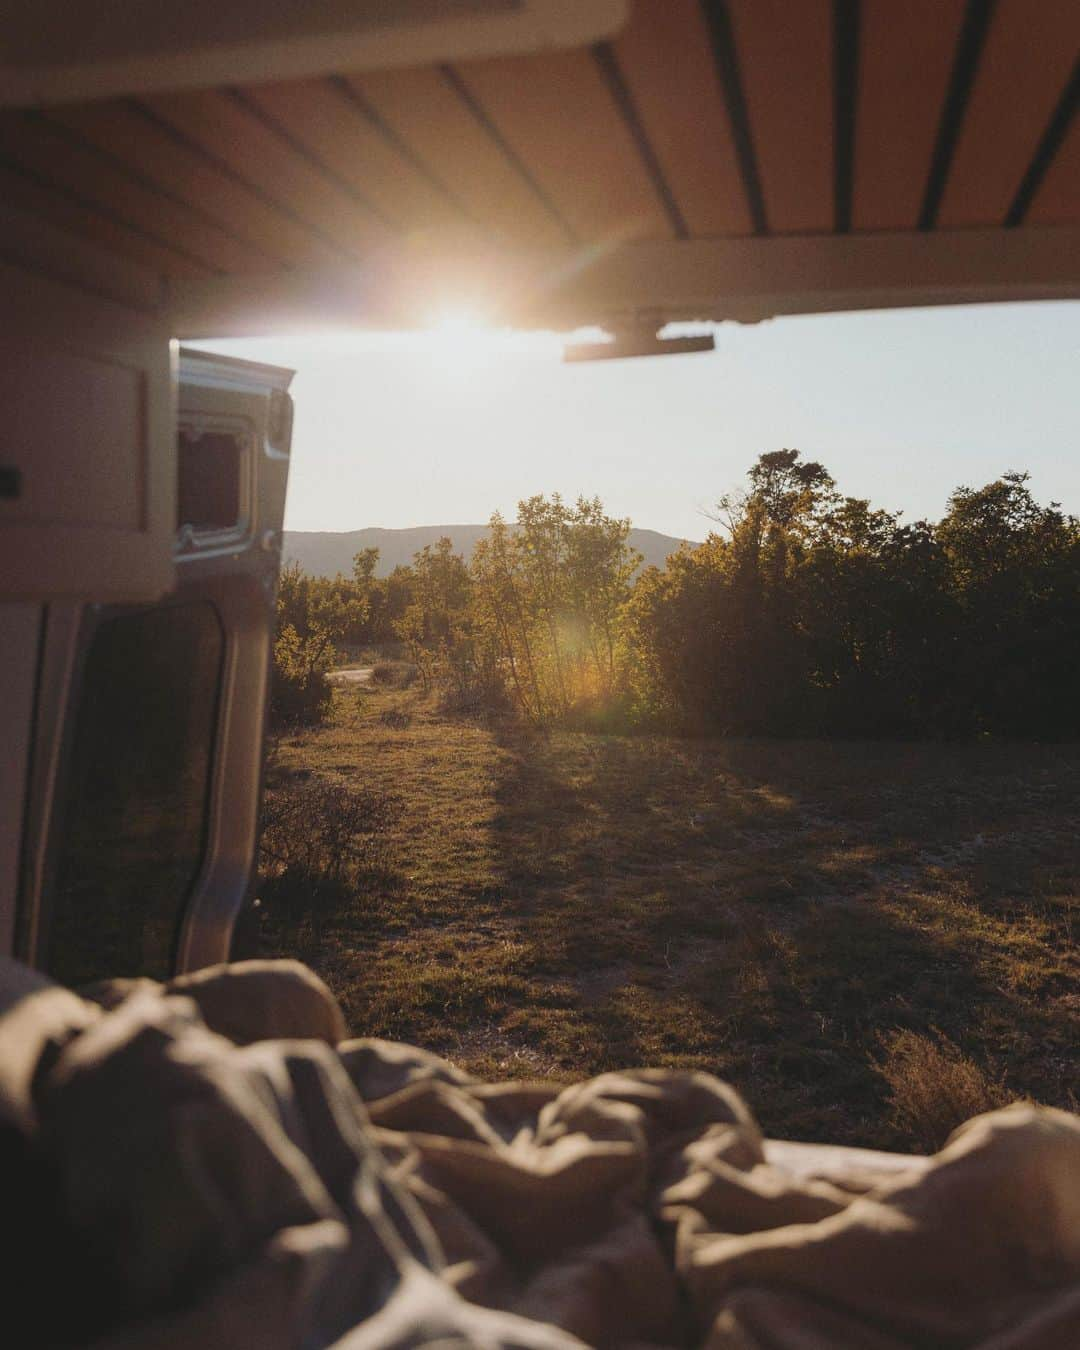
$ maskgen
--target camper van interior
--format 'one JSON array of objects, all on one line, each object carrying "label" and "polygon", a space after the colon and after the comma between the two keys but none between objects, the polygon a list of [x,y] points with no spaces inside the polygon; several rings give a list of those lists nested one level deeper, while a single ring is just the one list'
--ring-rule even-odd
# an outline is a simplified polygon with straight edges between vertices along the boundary
[{"label": "camper van interior", "polygon": [[633,1067],[575,1087],[478,1083],[419,1047],[352,1039],[322,982],[298,966],[233,965],[235,929],[254,894],[269,671],[292,432],[291,371],[181,345],[217,337],[420,327],[463,304],[514,330],[602,329],[614,345],[572,352],[573,360],[711,346],[711,336],[668,336],[666,326],[900,307],[1080,299],[1080,7],[1067,0],[329,0],[301,5],[19,2],[0,15],[0,646],[0,1146],[15,1246],[6,1343],[116,1347],[706,1344],[713,1347],[960,1346],[1023,1350],[1080,1345],[1080,1119],[1065,1111],[1019,1105],[972,1122],[934,1159],[766,1140],[733,1090],[703,1074]]}]

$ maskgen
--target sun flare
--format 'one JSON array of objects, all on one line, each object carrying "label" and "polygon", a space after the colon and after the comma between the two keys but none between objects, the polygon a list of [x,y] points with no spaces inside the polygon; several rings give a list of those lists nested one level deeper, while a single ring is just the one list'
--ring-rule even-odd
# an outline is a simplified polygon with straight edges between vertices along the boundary
[{"label": "sun flare", "polygon": [[554,334],[516,331],[495,325],[479,312],[465,308],[448,308],[435,313],[424,329],[414,334],[416,350],[433,376],[451,380],[457,387],[489,382],[510,357],[516,355],[558,353],[558,340]]},{"label": "sun flare", "polygon": [[471,339],[496,336],[498,332],[477,313],[464,309],[459,310],[445,310],[436,315],[429,326],[429,331],[441,337]]},{"label": "sun flare", "polygon": [[458,387],[475,384],[479,381],[490,379],[494,367],[507,350],[507,336],[491,326],[475,313],[467,310],[447,310],[439,313],[417,337],[421,357],[431,376],[438,380],[448,380]]}]

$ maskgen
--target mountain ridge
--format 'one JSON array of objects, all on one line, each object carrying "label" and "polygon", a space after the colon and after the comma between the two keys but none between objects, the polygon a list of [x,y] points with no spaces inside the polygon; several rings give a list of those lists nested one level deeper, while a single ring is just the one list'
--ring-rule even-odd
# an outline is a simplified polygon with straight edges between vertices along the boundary
[{"label": "mountain ridge", "polygon": [[[461,524],[398,528],[372,527],[351,531],[283,531],[283,564],[299,562],[303,570],[313,575],[332,577],[338,573],[351,574],[353,556],[364,548],[375,547],[381,551],[374,575],[385,578],[396,566],[410,564],[416,552],[444,536],[451,538],[455,551],[470,559],[478,541],[486,535],[490,527],[485,524]],[[643,566],[663,566],[667,557],[687,541],[645,528],[632,528],[628,543],[643,555]]]}]

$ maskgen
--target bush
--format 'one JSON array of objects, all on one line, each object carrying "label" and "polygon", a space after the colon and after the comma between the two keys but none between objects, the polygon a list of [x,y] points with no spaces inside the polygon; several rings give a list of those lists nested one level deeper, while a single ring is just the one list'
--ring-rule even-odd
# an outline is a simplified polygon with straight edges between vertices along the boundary
[{"label": "bush", "polygon": [[384,796],[368,789],[306,776],[292,776],[269,788],[264,796],[261,853],[261,872],[264,879],[288,875],[312,881],[338,879],[349,870],[376,867],[383,857],[383,836],[392,817],[392,803]]},{"label": "bush", "polygon": [[332,579],[307,576],[296,562],[282,568],[278,586],[270,711],[271,725],[276,728],[318,724],[326,718],[333,700],[326,677],[340,650],[357,646],[356,637],[367,621],[371,605],[366,582],[338,576]]},{"label": "bush", "polygon": [[441,692],[438,703],[438,712],[446,717],[485,720],[504,716],[512,712],[513,706],[501,677],[490,678],[486,672],[459,667],[454,669],[444,663],[439,671]]},{"label": "bush", "polygon": [[884,1057],[873,1065],[889,1086],[890,1122],[915,1149],[931,1154],[943,1146],[950,1133],[971,1117],[1007,1104],[1010,1098],[1001,1080],[993,1078],[936,1028],[932,1037],[901,1028],[882,1037]]},{"label": "bush", "polygon": [[326,678],[333,652],[321,639],[302,638],[291,625],[286,625],[278,635],[274,647],[270,705],[270,722],[275,728],[317,724],[325,719],[332,702],[332,691]]},{"label": "bush", "polygon": [[381,660],[374,664],[371,677],[372,683],[390,688],[406,688],[412,684],[416,674],[416,670],[412,663],[405,661]]}]

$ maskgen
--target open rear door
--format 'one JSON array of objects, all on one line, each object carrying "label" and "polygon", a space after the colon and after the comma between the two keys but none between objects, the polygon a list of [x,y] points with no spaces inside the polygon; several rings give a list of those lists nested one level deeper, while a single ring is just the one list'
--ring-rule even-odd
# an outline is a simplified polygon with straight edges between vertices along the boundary
[{"label": "open rear door", "polygon": [[180,357],[174,557],[176,584],[161,600],[142,604],[75,604],[52,608],[44,644],[39,690],[44,734],[34,749],[30,838],[18,944],[19,954],[69,985],[122,974],[160,977],[228,958],[235,922],[250,898],[256,853],[259,796],[274,614],[291,431],[290,371],[182,349]]}]

